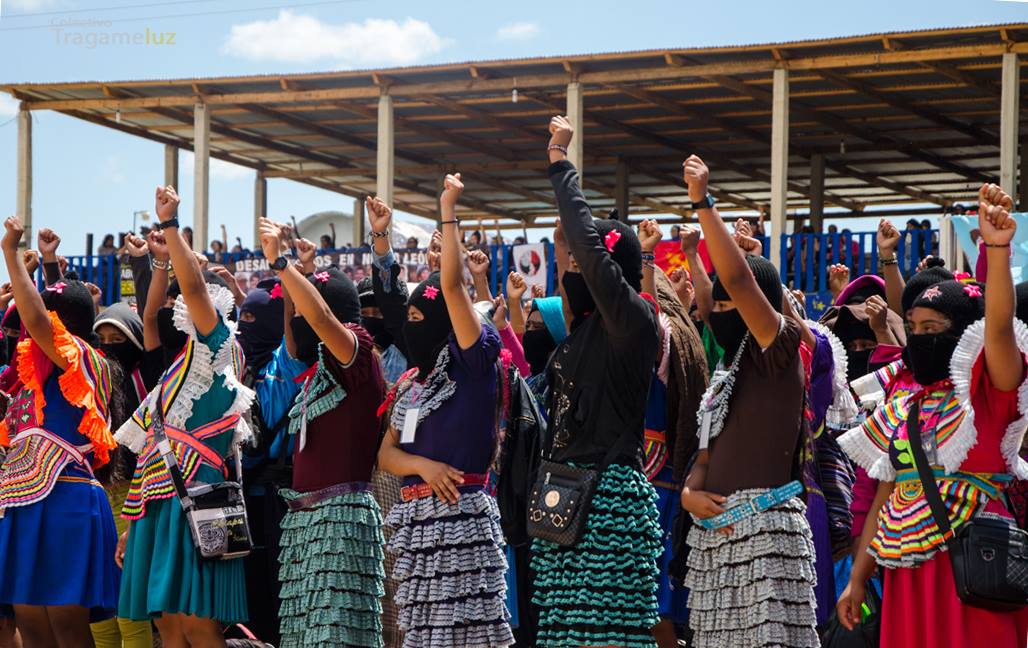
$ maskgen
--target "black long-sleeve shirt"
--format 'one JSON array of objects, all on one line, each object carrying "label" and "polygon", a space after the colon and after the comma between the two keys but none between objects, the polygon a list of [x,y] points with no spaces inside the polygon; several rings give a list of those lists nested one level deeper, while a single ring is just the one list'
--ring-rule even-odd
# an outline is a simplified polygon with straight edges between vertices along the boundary
[{"label": "black long-sleeve shirt", "polygon": [[601,462],[610,447],[627,434],[634,442],[624,444],[615,461],[636,466],[642,449],[646,402],[659,347],[657,314],[652,303],[642,298],[625,280],[620,267],[612,258],[598,233],[589,207],[581,191],[577,171],[570,162],[562,161],[549,166],[549,174],[557,199],[563,231],[568,245],[596,304],[596,312],[584,320],[558,348],[547,371],[551,390],[549,406],[553,460],[595,463]]}]

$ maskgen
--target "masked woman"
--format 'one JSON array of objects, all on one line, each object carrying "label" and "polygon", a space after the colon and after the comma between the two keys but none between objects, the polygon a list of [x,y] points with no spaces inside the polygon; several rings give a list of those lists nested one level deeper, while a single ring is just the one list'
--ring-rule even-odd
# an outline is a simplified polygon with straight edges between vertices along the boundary
[{"label": "masked woman", "polygon": [[413,369],[400,380],[388,399],[390,424],[379,453],[380,468],[405,478],[402,501],[393,507],[385,522],[394,530],[387,546],[396,559],[393,575],[398,584],[399,625],[408,648],[462,646],[480,648],[508,646],[514,642],[505,605],[505,562],[496,501],[484,490],[497,443],[498,359],[501,347],[496,330],[483,326],[463,283],[456,201],[463,188],[459,174],[447,177],[441,199],[442,271],[423,282],[412,292],[404,335]]},{"label": "masked woman", "polygon": [[282,646],[287,648],[319,645],[382,647],[381,607],[378,599],[384,594],[382,515],[370,489],[379,436],[377,409],[384,395],[384,383],[371,336],[360,325],[360,305],[355,283],[335,267],[305,277],[282,257],[288,249],[279,226],[264,218],[260,223],[260,237],[265,256],[279,275],[298,315],[291,320],[287,342],[296,358],[311,367],[290,414],[289,433],[294,439],[292,488],[280,491],[290,509],[283,520],[280,559]]},{"label": "masked woman", "polygon": [[1010,517],[1003,500],[1003,489],[1013,476],[1028,477],[1028,465],[1018,455],[1026,427],[1025,353],[1028,349],[1028,330],[1014,319],[1014,294],[1009,262],[1010,245],[1016,226],[1009,213],[1013,202],[999,187],[986,183],[979,193],[979,224],[989,258],[990,271],[984,297],[980,285],[947,280],[927,287],[912,303],[906,317],[911,332],[905,355],[919,389],[913,393],[901,391],[881,404],[862,425],[841,436],[840,443],[852,459],[880,483],[863,531],[848,586],[838,604],[839,617],[850,628],[860,622],[866,582],[877,564],[886,568],[880,643],[885,648],[916,645],[957,645],[971,648],[1024,645],[1028,639],[1028,610],[1002,612],[963,604],[957,595],[953,569],[942,537],[920,481],[910,437],[912,412],[917,413],[925,459],[930,463],[950,525],[956,532],[977,516]]},{"label": "masked woman", "polygon": [[170,444],[187,485],[220,483],[232,472],[225,463],[232,458],[238,445],[251,439],[252,431],[241,415],[249,409],[255,394],[237,379],[243,369],[242,353],[235,339],[235,326],[229,319],[235,308],[234,296],[222,283],[206,283],[196,259],[179,230],[176,212],[179,200],[172,186],[156,190],[156,210],[163,234],[149,237],[150,250],[154,258],[154,274],[148,301],[162,302],[169,267],[174,267],[181,294],[170,308],[175,331],[160,330],[161,340],[176,356],[157,384],[130,419],[119,430],[115,438],[140,456],[122,515],[130,520],[119,604],[119,617],[135,620],[154,619],[165,646],[224,646],[220,623],[244,622],[247,616],[243,560],[203,560],[192,539],[190,527],[152,432],[155,414],[161,406]]},{"label": "masked woman", "polygon": [[[0,605],[13,606],[17,627],[26,646],[91,646],[89,623],[112,617],[117,603],[117,570],[113,559],[117,538],[113,516],[104,491],[92,471],[107,463],[115,445],[110,432],[108,406],[112,388],[108,363],[95,348],[98,344],[92,330],[95,308],[87,286],[77,281],[60,281],[39,294],[16,249],[25,232],[20,219],[13,217],[6,219],[2,248],[22,323],[28,337],[18,347],[14,363],[24,388],[15,396],[0,431],[0,443],[10,449],[0,472]],[[64,560],[71,540],[76,548],[74,560]]]},{"label": "masked woman", "polygon": [[[684,163],[684,176],[693,205],[697,211],[717,277],[711,293],[715,304],[706,321],[725,353],[703,399],[699,415],[700,452],[682,493],[682,505],[698,522],[688,534],[690,551],[685,585],[689,588],[690,625],[694,631],[693,645],[702,648],[728,646],[780,646],[803,648],[820,645],[815,629],[814,549],[798,479],[798,451],[804,431],[805,372],[800,353],[802,328],[795,319],[782,316],[783,295],[777,269],[761,256],[744,256],[725,228],[707,190],[708,170],[700,158],[692,156]],[[762,507],[745,506],[756,500]]]},{"label": "masked woman", "polygon": [[600,469],[608,456],[611,462],[602,471],[579,541],[571,547],[540,540],[534,541],[535,601],[539,609],[538,646],[653,646],[652,627],[658,623],[656,594],[657,560],[662,547],[655,491],[640,468],[647,396],[660,345],[655,304],[640,296],[643,258],[639,239],[629,227],[615,220],[594,220],[580,188],[578,173],[565,154],[574,132],[566,117],[554,117],[550,122],[549,173],[559,206],[562,235],[571,256],[571,265],[562,276],[564,295],[572,314],[571,333],[559,346],[548,369],[550,425],[549,460]]}]

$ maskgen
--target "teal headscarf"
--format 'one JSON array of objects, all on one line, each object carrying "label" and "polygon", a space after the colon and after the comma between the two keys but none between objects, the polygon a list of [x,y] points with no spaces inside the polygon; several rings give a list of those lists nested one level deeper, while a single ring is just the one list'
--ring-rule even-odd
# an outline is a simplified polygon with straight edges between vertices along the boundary
[{"label": "teal headscarf", "polygon": [[539,311],[546,327],[557,344],[560,344],[566,337],[566,327],[564,317],[562,301],[561,297],[548,297],[546,298],[537,298],[533,300],[533,308]]}]

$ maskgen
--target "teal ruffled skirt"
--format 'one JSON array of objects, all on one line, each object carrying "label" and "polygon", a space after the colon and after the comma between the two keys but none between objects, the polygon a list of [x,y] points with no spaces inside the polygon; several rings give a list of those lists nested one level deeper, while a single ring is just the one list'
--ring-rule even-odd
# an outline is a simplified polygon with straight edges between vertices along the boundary
[{"label": "teal ruffled skirt", "polygon": [[[280,563],[281,601],[280,614],[281,648],[316,646],[355,646],[378,648],[383,646],[382,610],[380,598],[384,595],[384,555],[381,511],[371,492],[356,492],[330,498],[308,509],[288,512],[282,522]],[[278,492],[288,501],[304,494],[285,489]]]},{"label": "teal ruffled skirt", "polygon": [[601,475],[582,537],[577,545],[568,548],[540,539],[533,542],[532,567],[536,574],[533,601],[539,608],[538,646],[552,647],[614,645],[630,648],[652,648],[655,644],[650,630],[658,621],[656,592],[658,575],[657,560],[662,550],[662,535],[658,520],[656,491],[640,471],[621,465],[612,465]]},{"label": "teal ruffled skirt", "polygon": [[231,623],[245,622],[247,618],[247,605],[243,559],[219,560],[202,559],[193,544],[188,523],[177,498],[147,501],[145,517],[131,522],[122,578],[118,612],[119,617],[140,621],[147,620],[162,613],[191,615]]}]

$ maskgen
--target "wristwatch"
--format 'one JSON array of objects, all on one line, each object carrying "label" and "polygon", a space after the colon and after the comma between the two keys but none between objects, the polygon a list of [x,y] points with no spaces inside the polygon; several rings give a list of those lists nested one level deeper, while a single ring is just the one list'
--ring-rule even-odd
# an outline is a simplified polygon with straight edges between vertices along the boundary
[{"label": "wristwatch", "polygon": [[707,193],[704,198],[698,201],[692,202],[692,210],[699,210],[712,208],[716,203],[714,197],[709,193]]},{"label": "wristwatch", "polygon": [[284,256],[280,256],[268,266],[275,272],[281,272],[285,270],[289,265],[289,259]]}]

